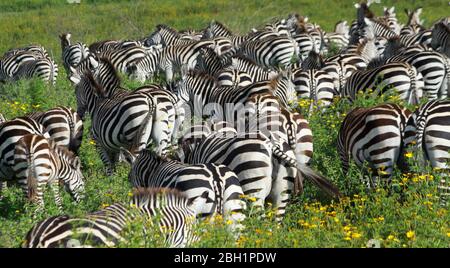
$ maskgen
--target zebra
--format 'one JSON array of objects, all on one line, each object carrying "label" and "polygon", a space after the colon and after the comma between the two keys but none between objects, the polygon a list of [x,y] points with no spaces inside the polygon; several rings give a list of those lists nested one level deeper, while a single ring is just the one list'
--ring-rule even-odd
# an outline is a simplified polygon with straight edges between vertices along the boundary
[{"label": "zebra", "polygon": [[323,67],[324,63],[323,59],[320,54],[316,53],[315,51],[311,51],[308,55],[301,63],[301,64],[300,68],[303,70],[317,69],[321,69]]},{"label": "zebra", "polygon": [[72,45],[70,41],[71,35],[70,33],[64,33],[59,36],[61,41],[62,56],[63,64],[67,72],[69,71],[69,66],[75,67],[79,65],[82,60],[87,58],[90,53],[88,47],[84,44],[80,42],[73,44]]},{"label": "zebra", "polygon": [[258,65],[253,61],[247,58],[240,56],[235,56],[231,58],[231,63],[226,67],[230,67],[237,70],[242,71],[250,75],[252,79],[253,82],[257,82],[270,80],[278,76],[278,73],[275,71],[267,70],[263,68]]},{"label": "zebra", "polygon": [[341,49],[348,46],[349,42],[349,26],[347,25],[347,21],[340,21],[336,23],[335,27],[334,32],[328,33],[325,34],[324,39],[328,47],[333,46],[334,46],[339,49]]},{"label": "zebra", "polygon": [[83,131],[83,122],[77,112],[70,107],[63,106],[59,106],[43,112],[35,112],[25,115],[28,117],[33,119],[44,127],[46,133],[47,131],[51,138],[55,143],[57,145],[65,147],[76,154],[77,154],[82,141]]},{"label": "zebra", "polygon": [[383,182],[390,182],[395,163],[403,170],[406,168],[402,148],[404,140],[403,132],[407,121],[411,113],[409,110],[399,105],[389,103],[367,108],[357,107],[347,114],[343,121],[338,134],[337,146],[344,174],[348,172],[350,159],[353,159],[360,169],[367,162],[369,168],[374,169],[374,176],[365,182],[367,187],[375,187],[379,185],[377,174]]},{"label": "zebra", "polygon": [[12,80],[14,76],[22,65],[29,62],[33,62],[37,60],[38,58],[36,55],[25,52],[19,52],[17,53],[13,53],[6,55],[5,55],[1,58],[0,59],[0,81],[8,81]]},{"label": "zebra", "polygon": [[234,172],[224,165],[217,165],[212,163],[193,165],[186,164],[164,157],[159,156],[149,150],[142,150],[136,158],[126,150],[124,150],[125,158],[131,165],[131,169],[128,177],[131,184],[135,187],[161,187],[174,188],[186,194],[187,198],[194,199],[200,196],[206,191],[208,192],[208,200],[201,210],[200,217],[207,217],[219,214],[224,215],[225,219],[233,221],[229,228],[233,231],[243,228],[241,222],[246,218],[243,213],[246,208],[246,203],[242,200],[243,192],[239,180]]},{"label": "zebra", "polygon": [[21,138],[25,135],[30,134],[35,134],[44,135],[44,137],[49,138],[49,134],[45,132],[43,126],[38,123],[34,120],[26,117],[18,117],[13,119],[6,121],[0,124],[0,181],[3,181],[0,184],[0,199],[1,197],[1,189],[7,187],[6,180],[14,179],[14,149],[17,142]]},{"label": "zebra", "polygon": [[146,48],[143,47],[134,43],[127,45],[123,46],[119,44],[111,47],[111,49],[105,50],[96,54],[99,59],[102,58],[108,59],[119,72],[123,73],[127,73],[127,69],[128,65],[138,61],[143,58],[149,53]]},{"label": "zebra", "polygon": [[398,35],[400,35],[401,28],[402,28],[399,24],[397,19],[394,6],[390,7],[392,8],[383,7],[384,16],[380,18],[378,18],[385,22],[386,26],[387,24],[391,30]]},{"label": "zebra", "polygon": [[423,10],[421,7],[419,7],[412,11],[405,9],[405,12],[408,17],[408,20],[406,26],[405,26],[401,29],[400,34],[401,36],[406,35],[411,35],[416,34],[426,29],[422,26],[424,21],[420,19],[420,16]]},{"label": "zebra", "polygon": [[[283,216],[285,205],[283,203],[288,201],[283,194],[288,185],[281,186],[284,181],[275,181],[277,173],[273,170],[273,162],[277,159],[272,159],[272,147],[269,139],[263,134],[258,132],[240,133],[225,131],[222,130],[218,132],[188,133],[186,138],[184,137],[179,140],[180,148],[178,153],[182,162],[194,165],[212,163],[219,165],[225,165],[235,172],[239,180],[244,194],[250,198],[256,199],[251,205],[257,208],[263,208],[266,199],[271,194],[272,188],[272,184],[277,184],[279,192],[273,196],[274,205],[277,209],[277,217],[280,221]],[[203,139],[193,139],[192,134],[196,137],[206,137]],[[200,126],[194,126],[193,128],[194,132]]]},{"label": "zebra", "polygon": [[423,76],[423,82],[424,84],[423,89],[425,94],[430,100],[438,98],[443,98],[447,97],[447,92],[450,87],[450,66],[449,62],[444,55],[433,51],[427,51],[415,52],[407,49],[402,53],[395,53],[395,56],[388,57],[388,53],[385,53],[387,57],[385,61],[386,63],[395,62],[403,62],[408,63],[416,68],[419,73]]},{"label": "zebra", "polygon": [[442,176],[439,187],[441,205],[446,206],[450,190],[447,176],[448,164],[450,157],[448,150],[449,146],[448,135],[450,123],[448,117],[450,110],[450,100],[432,100],[422,105],[410,116],[405,129],[405,147],[407,151],[415,149],[417,155],[415,159],[420,165],[424,165],[427,159],[433,168],[437,169]]},{"label": "zebra", "polygon": [[43,191],[46,185],[50,185],[53,191],[56,203],[60,211],[62,211],[62,206],[59,194],[59,184],[61,180],[78,203],[84,198],[84,185],[83,176],[81,170],[81,162],[79,158],[65,148],[59,146],[54,142],[40,135],[34,134],[27,134],[18,140],[14,148],[14,164],[13,169],[15,174],[15,178],[21,186],[30,201],[35,202],[38,206],[38,210],[44,207]]},{"label": "zebra", "polygon": [[69,65],[69,69],[67,75],[69,81],[76,85],[80,82],[82,75],[87,72],[95,72],[95,71],[99,66],[99,62],[93,54],[89,54],[86,58],[81,61],[75,68]]},{"label": "zebra", "polygon": [[14,49],[8,50],[10,51],[5,52],[4,56],[9,56],[18,54],[23,53],[29,54],[34,56],[37,58],[45,58],[49,57],[48,53],[44,47],[40,45],[27,45],[29,46]]},{"label": "zebra", "polygon": [[237,51],[237,53],[241,53],[255,62],[259,65],[263,67],[269,68],[273,68],[279,66],[286,68],[291,64],[291,59],[298,56],[299,54],[297,43],[295,40],[284,36],[280,36],[278,37],[272,37],[264,39],[260,39],[251,41],[244,42]]},{"label": "zebra", "polygon": [[166,47],[176,45],[185,45],[190,44],[196,41],[191,39],[183,39],[178,31],[168,26],[163,24],[156,25],[156,29],[149,37],[145,38],[143,43],[147,46],[162,45],[162,47]]},{"label": "zebra", "polygon": [[311,35],[307,33],[299,33],[292,36],[292,37],[296,42],[298,46],[298,53],[301,60],[305,59],[311,51],[316,51],[315,42],[314,38]]},{"label": "zebra", "polygon": [[165,77],[167,82],[171,82],[173,79],[173,75],[175,70],[187,71],[195,69],[197,58],[202,48],[209,47],[214,47],[214,41],[206,40],[196,42],[183,45],[169,46],[157,51],[154,53],[149,53],[142,59],[133,64],[128,67],[127,72],[130,76],[135,77],[140,80],[141,80],[153,75],[158,69],[165,71]]},{"label": "zebra", "polygon": [[218,86],[223,87],[245,87],[251,85],[253,82],[251,75],[250,75],[244,71],[243,71],[233,68],[228,67],[223,69],[216,74],[216,77]]},{"label": "zebra", "polygon": [[248,36],[246,36],[234,35],[231,30],[230,30],[223,24],[217,21],[212,21],[208,26],[203,32],[203,39],[208,39],[220,36],[222,37],[226,37],[230,39],[235,49],[239,48],[241,44],[248,40]]},{"label": "zebra", "polygon": [[411,104],[417,104],[422,96],[422,92],[424,84],[422,75],[416,68],[407,63],[401,62],[393,62],[375,68],[362,71],[356,71],[351,74],[347,81],[341,94],[342,97],[347,97],[352,101],[356,99],[357,94],[360,90],[365,91],[368,89],[372,89],[375,94],[381,94],[393,88],[395,89],[401,99],[406,101]]},{"label": "zebra", "polygon": [[[172,247],[185,247],[198,239],[193,230],[195,219],[208,199],[207,191],[195,199],[189,199],[177,190],[161,188],[137,188],[134,192],[129,205],[116,203],[101,210],[79,217],[72,217],[67,215],[50,217],[34,225],[27,234],[22,247],[27,248],[86,247],[113,247],[128,241],[126,237],[128,226],[142,219],[157,227],[165,239],[165,245]],[[143,230],[145,234],[155,235],[146,228],[146,223]]]},{"label": "zebra", "polygon": [[212,48],[203,48],[198,56],[197,61],[195,68],[196,71],[206,73],[211,76],[216,77],[217,74],[229,64],[225,58],[225,60],[217,55]]},{"label": "zebra", "polygon": [[326,72],[321,70],[312,69],[299,72],[294,72],[294,82],[296,89],[298,98],[305,98],[313,100],[311,103],[311,109],[313,104],[320,107],[328,107],[333,100],[333,98],[339,94],[335,89],[333,77]]},{"label": "zebra", "polygon": [[450,57],[450,28],[449,24],[445,24],[444,22],[440,22],[433,26],[432,34],[430,46],[435,50],[440,52],[444,54],[448,57]]},{"label": "zebra", "polygon": [[106,174],[111,176],[121,147],[128,148],[132,147],[139,150],[131,153],[136,153],[147,146],[152,130],[152,123],[155,117],[156,104],[154,99],[141,92],[130,92],[122,91],[116,94],[120,81],[114,68],[110,62],[106,59],[102,59],[103,63],[98,69],[100,80],[99,84],[90,73],[86,73],[76,87],[75,92],[77,100],[77,112],[83,120],[86,112],[90,113],[92,125],[91,134],[94,139],[99,150],[102,161],[106,166]]},{"label": "zebra", "polygon": [[48,58],[42,58],[32,61],[27,61],[21,64],[20,66],[14,74],[11,80],[16,81],[24,78],[27,79],[37,77],[44,81],[47,81],[54,85],[55,85],[58,74],[58,66],[52,59]]}]

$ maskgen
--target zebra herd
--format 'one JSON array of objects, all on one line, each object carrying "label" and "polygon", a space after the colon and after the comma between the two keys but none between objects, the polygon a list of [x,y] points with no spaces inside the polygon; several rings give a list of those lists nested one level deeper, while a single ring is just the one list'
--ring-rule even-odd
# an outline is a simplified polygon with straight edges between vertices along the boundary
[{"label": "zebra herd", "polygon": [[[294,108],[299,99],[311,99],[310,110],[324,111],[339,97],[354,101],[360,91],[395,94],[409,104],[418,105],[424,98],[429,100],[413,112],[400,105],[388,103],[368,108],[354,108],[343,120],[336,145],[346,175],[351,159],[367,174],[366,166],[375,171],[364,177],[367,188],[385,186],[390,183],[395,164],[403,171],[410,170],[404,154],[409,150],[423,153],[422,162],[428,161],[445,175],[450,157],[449,101],[450,83],[449,18],[440,19],[427,29],[420,18],[422,7],[408,12],[408,23],[402,26],[397,20],[394,7],[384,9],[384,15],[378,18],[370,9],[372,1],[355,4],[357,18],[350,25],[345,21],[337,22],[334,32],[325,32],[320,26],[297,14],[273,21],[242,35],[235,34],[219,21],[212,21],[205,29],[178,31],[166,25],[158,25],[152,34],[140,40],[106,40],[87,45],[81,42],[71,43],[71,33],[60,34],[63,66],[75,90],[77,110],[64,106],[11,119],[0,117],[0,187],[7,187],[7,182],[18,181],[28,199],[43,209],[43,192],[46,185],[51,185],[57,206],[62,210],[59,187],[61,181],[77,202],[84,198],[85,183],[78,153],[83,135],[83,122],[88,114],[91,122],[90,134],[99,152],[108,176],[114,175],[116,163],[123,160],[131,165],[128,179],[135,190],[129,205],[118,203],[83,217],[55,216],[38,223],[28,232],[24,247],[68,247],[113,246],[124,241],[122,234],[128,224],[140,217],[152,222],[157,218],[156,227],[165,234],[167,245],[175,247],[186,246],[199,238],[193,233],[195,218],[209,218],[220,213],[229,223],[231,232],[237,236],[244,228],[249,205],[260,212],[269,202],[276,208],[276,221],[282,222],[288,205],[294,196],[302,191],[305,178],[336,199],[342,195],[333,183],[310,166],[313,159],[313,134],[307,120]],[[35,76],[54,85],[59,69],[42,46],[33,45],[8,51],[0,59],[0,81],[7,82]],[[122,85],[120,74],[146,84],[129,90]],[[444,179],[439,187],[443,206],[450,190]],[[154,79],[164,79],[163,83],[148,83]]]}]

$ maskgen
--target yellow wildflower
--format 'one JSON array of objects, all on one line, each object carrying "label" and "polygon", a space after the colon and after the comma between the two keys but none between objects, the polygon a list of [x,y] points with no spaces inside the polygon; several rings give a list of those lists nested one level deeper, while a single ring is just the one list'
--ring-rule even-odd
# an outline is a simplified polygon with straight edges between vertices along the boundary
[{"label": "yellow wildflower", "polygon": [[351,236],[352,238],[356,238],[356,239],[361,237],[362,235],[359,233],[352,233]]},{"label": "yellow wildflower", "polygon": [[408,158],[412,158],[413,157],[413,153],[412,152],[408,152],[403,155]]},{"label": "yellow wildflower", "polygon": [[406,234],[407,238],[411,240],[414,240],[415,236],[415,232],[411,230],[409,230]]}]

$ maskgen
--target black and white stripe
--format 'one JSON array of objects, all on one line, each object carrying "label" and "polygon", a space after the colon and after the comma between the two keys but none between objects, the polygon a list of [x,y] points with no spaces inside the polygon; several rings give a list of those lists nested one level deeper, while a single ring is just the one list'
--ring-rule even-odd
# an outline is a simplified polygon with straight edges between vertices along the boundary
[{"label": "black and white stripe", "polygon": [[59,209],[62,210],[61,199],[59,195],[59,183],[63,182],[66,187],[77,202],[81,201],[84,196],[84,185],[83,176],[81,172],[81,162],[79,158],[65,148],[59,146],[51,140],[36,134],[27,134],[18,140],[15,146],[14,155],[14,164],[13,169],[15,173],[15,178],[29,199],[37,204],[41,210],[44,206],[44,190],[45,186],[50,185],[53,191],[56,203]]},{"label": "black and white stripe", "polygon": [[[54,216],[38,223],[27,233],[23,247],[31,248],[82,247],[113,247],[121,243],[127,243],[125,233],[128,227],[137,221],[149,221],[152,225],[157,227],[165,239],[166,247],[185,247],[197,239],[193,231],[195,216],[199,214],[208,197],[206,192],[193,200],[189,200],[182,194],[175,190],[152,188],[154,189],[136,189],[129,205],[117,203],[98,211],[86,215],[82,217]],[[156,235],[151,230],[143,229],[146,234]]]},{"label": "black and white stripe", "polygon": [[352,110],[344,119],[339,131],[337,145],[338,150],[342,164],[344,174],[347,174],[349,167],[349,162],[352,158],[360,169],[366,164],[373,170],[373,177],[366,182],[366,187],[375,187],[379,184],[378,177],[389,182],[392,175],[394,166],[397,164],[400,168],[404,168],[402,149],[403,145],[403,133],[406,123],[411,112],[399,105],[395,104],[383,104],[378,106],[367,108],[363,108],[359,107]]},{"label": "black and white stripe", "polygon": [[59,36],[61,41],[62,56],[63,64],[67,72],[70,70],[69,66],[74,67],[78,66],[82,60],[86,59],[90,55],[87,45],[80,42],[74,43],[76,44],[71,44],[70,37],[71,39],[71,33],[64,33]]},{"label": "black and white stripe", "polygon": [[432,30],[430,46],[437,51],[438,51],[444,54],[448,57],[450,57],[450,27],[448,23],[447,24],[443,21],[438,23],[437,23]]},{"label": "black and white stripe", "polygon": [[320,107],[328,107],[332,102],[334,97],[338,95],[338,92],[335,90],[333,77],[326,72],[321,70],[312,69],[298,72],[294,72],[294,82],[298,98],[304,98],[313,100],[312,104],[316,105]]}]

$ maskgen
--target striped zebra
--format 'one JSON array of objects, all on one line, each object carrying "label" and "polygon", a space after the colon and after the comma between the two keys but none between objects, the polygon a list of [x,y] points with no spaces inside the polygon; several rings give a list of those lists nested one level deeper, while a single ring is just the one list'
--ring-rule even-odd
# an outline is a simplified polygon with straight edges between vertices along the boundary
[{"label": "striped zebra", "polygon": [[55,143],[57,145],[65,147],[76,154],[77,154],[82,141],[83,131],[83,123],[76,111],[69,107],[63,106],[59,106],[43,112],[36,112],[25,115],[39,123],[44,127],[45,131],[49,133],[50,137]]},{"label": "striped zebra", "polygon": [[80,81],[84,73],[89,72],[95,72],[95,71],[99,66],[99,62],[93,54],[89,54],[87,58],[83,59],[75,68],[71,66],[69,66],[69,70],[67,74],[68,79],[75,85],[77,85]]},{"label": "striped zebra", "polygon": [[311,107],[310,111],[313,105],[320,107],[328,107],[336,96],[340,94],[335,90],[333,77],[326,72],[321,70],[311,69],[307,70],[298,72],[294,72],[294,82],[298,98],[304,98],[312,100]]},{"label": "striped zebra", "polygon": [[156,45],[162,45],[162,47],[165,47],[177,45],[186,45],[195,42],[195,40],[183,38],[181,34],[176,30],[166,25],[160,24],[156,26],[156,30],[148,37],[144,39],[144,45],[148,46],[148,47]]},{"label": "striped zebra", "polygon": [[311,51],[308,55],[301,63],[300,68],[303,70],[317,69],[321,69],[323,67],[324,63],[322,56],[314,51]]},{"label": "striped zebra", "polygon": [[28,54],[33,55],[37,58],[44,58],[49,57],[48,53],[44,47],[40,45],[27,45],[29,46],[18,48],[8,50],[10,51],[5,52],[4,56],[8,56],[17,54],[24,53]]},{"label": "striped zebra", "polygon": [[0,58],[0,81],[11,81],[18,70],[23,64],[36,61],[38,58],[37,56],[26,52],[21,52],[17,53],[13,53],[6,55]]},{"label": "striped zebra", "polygon": [[82,60],[87,58],[90,53],[88,47],[84,44],[80,42],[74,43],[76,44],[71,44],[70,37],[71,39],[71,33],[64,33],[59,36],[61,42],[62,56],[63,64],[67,72],[69,71],[69,66],[74,67],[78,66]]},{"label": "striped zebra", "polygon": [[231,58],[231,62],[228,66],[234,69],[245,72],[251,76],[253,82],[257,82],[270,80],[276,77],[277,77],[278,73],[275,71],[267,70],[263,68],[258,65],[253,61],[247,58],[240,56],[235,56]]},{"label": "striped zebra", "polygon": [[335,27],[334,32],[326,33],[324,37],[326,44],[328,47],[333,46],[339,49],[341,49],[345,47],[349,44],[349,26],[347,25],[347,21],[340,21],[336,23]]},{"label": "striped zebra", "polygon": [[55,85],[58,74],[58,67],[56,63],[52,59],[48,58],[41,58],[33,61],[27,61],[21,64],[20,66],[14,74],[11,80],[16,81],[22,79],[30,79],[34,77],[37,77],[42,80],[47,82],[47,81],[54,85]]},{"label": "striped zebra", "polygon": [[212,21],[208,26],[203,32],[203,39],[210,39],[212,38],[221,36],[222,37],[226,37],[230,39],[233,45],[236,49],[240,47],[241,44],[248,40],[248,36],[242,35],[236,35],[223,24],[217,21]]},{"label": "striped zebra", "polygon": [[[269,138],[260,132],[255,132],[237,133],[237,131],[222,121],[211,126],[213,132],[201,125],[194,125],[188,133],[179,140],[180,145],[179,154],[182,161],[190,164],[213,163],[226,165],[237,174],[241,184],[243,192],[250,197],[256,198],[252,205],[258,207],[262,207],[265,199],[269,198],[277,209],[277,220],[282,220],[293,186],[286,176],[291,174],[291,176],[296,174],[295,165],[292,167],[292,161],[288,164],[280,159],[281,154],[278,151],[272,144]],[[300,153],[305,153],[308,148],[305,148],[310,133],[300,133],[303,136],[297,141],[300,148],[305,150]],[[220,128],[216,125],[225,126],[225,128]]]},{"label": "striped zebra", "polygon": [[444,22],[440,22],[433,26],[432,34],[430,46],[435,50],[440,52],[444,54],[448,57],[450,57],[450,27],[448,23],[446,25]]},{"label": "striped zebra", "polygon": [[7,187],[6,181],[14,178],[14,149],[17,142],[21,138],[25,135],[30,134],[34,134],[43,135],[47,138],[49,138],[48,133],[45,133],[43,126],[38,123],[34,120],[26,117],[18,117],[11,120],[8,120],[0,124],[0,181],[3,181],[0,184],[0,198],[1,196],[1,189]]},{"label": "striped zebra", "polygon": [[381,21],[385,22],[386,26],[387,24],[391,30],[398,35],[399,35],[402,27],[401,26],[398,22],[395,11],[395,6],[390,7],[392,8],[383,7],[383,17],[379,18]]},{"label": "striped zebra", "polygon": [[114,68],[106,59],[103,59],[104,64],[101,64],[99,72],[100,82],[96,81],[92,74],[88,73],[84,75],[80,82],[76,87],[75,92],[77,100],[77,114],[83,119],[86,112],[90,113],[92,125],[91,133],[100,152],[101,158],[106,167],[106,173],[111,176],[121,148],[133,148],[137,149],[136,153],[146,147],[150,139],[152,128],[152,123],[155,117],[156,104],[154,99],[143,93],[139,92],[131,92],[121,91],[117,93],[120,81]]},{"label": "striped zebra", "polygon": [[200,217],[206,217],[213,216],[217,214],[224,215],[225,219],[232,221],[231,230],[236,230],[243,227],[240,222],[244,220],[245,216],[243,213],[246,208],[246,204],[242,199],[243,192],[237,176],[234,172],[224,165],[216,165],[212,163],[194,165],[184,164],[175,160],[168,159],[167,157],[161,157],[148,150],[142,150],[139,155],[135,158],[125,150],[124,152],[126,159],[131,165],[131,170],[129,174],[129,180],[134,187],[162,187],[173,188],[185,193],[188,199],[194,199],[200,197],[206,190],[208,193],[208,200],[201,210]]},{"label": "striped zebra", "polygon": [[446,98],[450,87],[450,61],[443,55],[433,51],[427,51],[415,52],[407,49],[402,53],[396,52],[394,56],[389,57],[384,61],[388,63],[393,62],[399,62],[399,61],[407,63],[416,68],[418,72],[422,75],[424,84],[423,89],[425,94],[429,99]]},{"label": "striped zebra", "polygon": [[127,73],[127,66],[138,61],[146,56],[148,53],[147,49],[139,45],[133,43],[125,46],[117,45],[117,44],[110,49],[105,50],[96,54],[98,59],[103,58],[108,59],[111,63],[119,72],[123,73]]},{"label": "striped zebra", "polygon": [[217,82],[218,86],[223,87],[245,87],[251,85],[253,82],[251,75],[250,75],[244,71],[239,70],[231,67],[227,67],[218,72],[216,75]]},{"label": "striped zebra", "polygon": [[448,198],[450,194],[450,184],[448,178],[448,165],[450,157],[449,151],[450,145],[448,134],[450,131],[450,123],[449,119],[450,111],[450,100],[434,100],[426,103],[420,107],[410,116],[405,129],[405,146],[408,151],[415,148],[416,154],[415,161],[421,165],[425,165],[425,161],[429,161],[432,167],[438,170],[442,177],[439,187],[441,205],[446,206]]},{"label": "striped zebra", "polygon": [[270,68],[274,68],[278,66],[285,68],[289,67],[293,58],[298,56],[299,54],[297,42],[293,39],[283,36],[277,37],[272,37],[264,39],[259,39],[243,43],[237,51],[237,53],[241,53],[255,62],[262,67]]},{"label": "striped zebra", "polygon": [[34,134],[27,134],[18,140],[14,148],[14,164],[13,169],[15,174],[15,178],[30,201],[34,202],[39,206],[38,209],[44,208],[44,201],[43,192],[46,185],[50,185],[54,194],[55,202],[60,210],[62,211],[61,199],[59,195],[59,185],[60,181],[64,183],[68,190],[78,203],[84,198],[84,185],[83,176],[81,170],[81,162],[79,158],[66,149],[57,145],[52,141],[40,135]]},{"label": "striped zebra", "polygon": [[311,51],[316,51],[315,41],[313,37],[310,34],[302,32],[303,33],[297,33],[292,36],[292,37],[296,42],[298,46],[298,53],[301,60],[305,59]]},{"label": "striped zebra", "polygon": [[227,60],[222,57],[220,57],[216,54],[212,48],[202,48],[197,59],[197,63],[195,69],[196,71],[206,73],[211,76],[216,77],[217,74],[228,65]]},{"label": "striped zebra", "polygon": [[[40,222],[33,226],[26,236],[25,241],[22,247],[26,248],[89,247],[113,247],[127,242],[127,231],[130,225],[143,220],[158,228],[157,232],[162,234],[168,247],[186,247],[192,242],[198,239],[194,233],[195,218],[200,212],[208,197],[207,192],[194,199],[190,200],[178,191],[161,188],[152,188],[148,189],[140,188],[134,191],[130,204],[126,205],[120,203],[116,203],[103,209],[81,217],[59,216],[54,216]],[[143,232],[154,236],[153,229],[147,229],[149,225],[144,224]]]},{"label": "striped zebra", "polygon": [[343,97],[347,97],[352,101],[356,99],[358,91],[366,91],[371,88],[375,94],[383,94],[387,91],[394,89],[402,100],[404,100],[411,104],[418,104],[422,95],[422,91],[424,84],[422,75],[418,72],[416,68],[407,63],[399,62],[389,63],[375,68],[362,71],[356,71],[351,74],[347,81],[341,94]]},{"label": "striped zebra", "polygon": [[400,32],[400,35],[411,35],[416,34],[426,29],[422,26],[424,22],[423,21],[420,17],[421,13],[422,13],[423,9],[420,7],[412,11],[405,9],[405,12],[408,17],[407,25],[403,27]]},{"label": "striped zebra", "polygon": [[127,69],[127,73],[132,77],[142,81],[151,76],[158,70],[164,71],[167,83],[173,81],[174,72],[178,70],[185,71],[194,70],[196,65],[197,59],[202,48],[209,47],[213,48],[215,43],[209,40],[203,40],[197,42],[186,44],[188,45],[178,45],[165,47],[161,50],[158,50],[153,53],[149,53],[144,57],[142,59],[131,65]]},{"label": "striped zebra", "polygon": [[405,165],[403,157],[402,148],[404,143],[403,134],[407,120],[411,112],[402,106],[395,104],[383,104],[378,106],[367,108],[358,107],[349,112],[343,121],[338,134],[337,146],[343,169],[343,173],[347,174],[349,167],[349,162],[352,158],[360,169],[366,162],[369,168],[374,170],[372,178],[365,182],[367,187],[371,188],[380,185],[379,179],[383,182],[390,182],[394,166],[397,164],[400,168],[405,169]]}]

